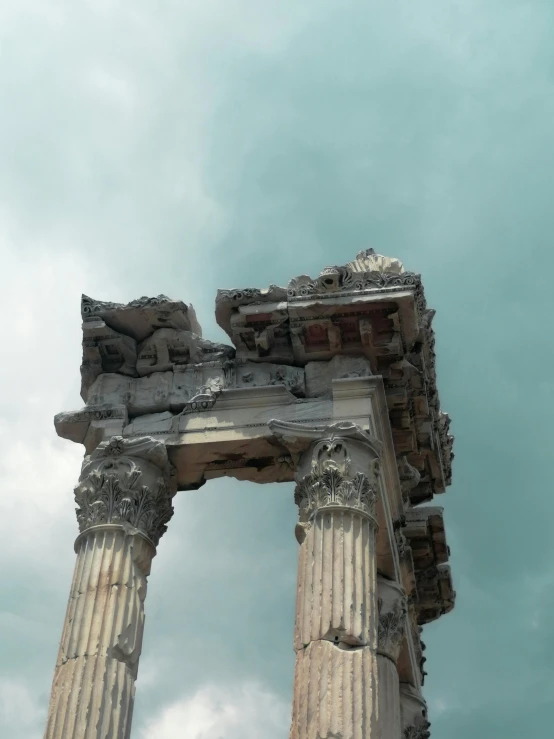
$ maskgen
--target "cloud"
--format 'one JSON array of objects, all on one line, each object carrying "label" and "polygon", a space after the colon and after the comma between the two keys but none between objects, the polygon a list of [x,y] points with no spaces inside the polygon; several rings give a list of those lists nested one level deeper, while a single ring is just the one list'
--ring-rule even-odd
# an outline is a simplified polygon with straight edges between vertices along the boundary
[{"label": "cloud", "polygon": [[0,675],[0,726],[3,730],[4,735],[10,739],[41,739],[42,731],[43,712],[37,708],[35,696],[25,681],[5,678]]},{"label": "cloud", "polygon": [[207,684],[200,688],[192,696],[186,696],[166,706],[137,732],[140,739],[180,739],[185,736],[189,739],[258,739],[262,736],[266,739],[282,739],[288,730],[290,722],[290,706],[277,695],[255,682],[244,682],[238,685],[223,685]]},{"label": "cloud", "polygon": [[[406,266],[422,272],[430,304],[438,309],[436,324],[440,390],[457,434],[454,487],[443,500],[458,599],[454,613],[425,629],[429,675],[425,684],[435,739],[548,733],[547,687],[552,683],[552,560],[549,434],[553,387],[549,372],[554,359],[550,337],[554,169],[552,132],[554,4],[538,0],[457,1],[305,0],[160,0],[154,9],[150,0],[4,0],[0,5],[0,139],[0,236],[3,348],[0,370],[0,533],[10,560],[0,574],[2,596],[0,658],[5,673],[0,735],[35,739],[25,709],[16,720],[10,706],[25,706],[25,690],[44,714],[74,559],[72,544],[77,531],[72,494],[83,450],[55,436],[51,418],[57,411],[79,407],[80,292],[118,302],[162,292],[194,303],[207,337],[220,338],[212,315],[216,287],[265,285],[348,260],[365,245],[403,258]],[[283,696],[291,687],[293,667],[291,640],[295,578],[294,508],[290,487],[248,485],[222,480],[177,498],[176,513],[155,560],[146,603],[147,624],[137,698],[135,734],[156,721],[199,719],[191,731],[216,732],[210,710],[225,724],[221,737],[238,731],[232,705],[254,710],[251,696]],[[279,736],[287,736],[289,699],[281,726]],[[268,729],[254,717],[259,737]]]}]

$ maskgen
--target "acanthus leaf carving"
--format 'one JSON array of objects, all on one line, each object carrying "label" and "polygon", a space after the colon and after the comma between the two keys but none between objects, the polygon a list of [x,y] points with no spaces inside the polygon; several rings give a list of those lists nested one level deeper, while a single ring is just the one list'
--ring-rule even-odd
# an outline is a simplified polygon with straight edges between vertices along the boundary
[{"label": "acanthus leaf carving", "polygon": [[376,489],[367,476],[360,472],[356,473],[353,478],[346,478],[337,468],[331,467],[321,472],[317,471],[305,476],[298,482],[295,492],[295,502],[299,506],[300,520],[305,522],[312,520],[319,510],[331,507],[343,507],[359,511],[375,519],[377,496]]},{"label": "acanthus leaf carving", "polygon": [[80,531],[84,532],[94,525],[117,524],[142,532],[156,545],[167,529],[167,525],[173,514],[171,480],[171,470],[163,444],[152,439],[130,440],[117,436],[105,442],[89,457],[85,458],[81,478],[74,491],[77,505],[76,513]]},{"label": "acanthus leaf carving", "polygon": [[401,643],[405,633],[408,611],[405,591],[396,581],[387,579],[382,576],[378,576],[378,590],[379,594],[378,603],[379,620],[378,625],[378,648],[381,653],[396,661],[398,657]]},{"label": "acanthus leaf carving", "polygon": [[405,625],[406,609],[404,604],[398,604],[396,608],[380,615],[378,631],[379,649],[386,653],[394,653],[398,648],[404,634]]},{"label": "acanthus leaf carving", "polygon": [[411,725],[405,728],[403,732],[403,739],[430,739],[430,724],[428,721],[424,721],[424,722],[418,725]]}]

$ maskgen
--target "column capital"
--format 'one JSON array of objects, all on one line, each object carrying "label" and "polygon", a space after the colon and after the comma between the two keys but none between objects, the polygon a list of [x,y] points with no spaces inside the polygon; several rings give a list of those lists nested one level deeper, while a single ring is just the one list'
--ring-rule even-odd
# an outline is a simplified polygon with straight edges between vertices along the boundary
[{"label": "column capital", "polygon": [[267,423],[274,436],[289,449],[291,453],[297,455],[302,453],[318,442],[328,441],[341,439],[355,447],[362,445],[372,452],[372,456],[377,458],[381,455],[382,443],[373,437],[358,425],[348,421],[340,421],[328,424],[312,424],[272,420]]},{"label": "column capital", "polygon": [[360,427],[350,422],[340,422],[324,426],[272,421],[268,424],[272,432],[290,451],[295,459],[297,484],[295,494],[295,501],[299,507],[300,523],[309,523],[320,510],[332,508],[352,509],[374,520],[376,515],[377,483],[380,470],[380,443]]},{"label": "column capital", "polygon": [[91,455],[85,457],[78,483],[74,490],[77,506],[76,513],[81,534],[94,526],[118,525],[134,533],[140,532],[157,545],[173,514],[172,498],[176,490],[176,484],[172,466],[168,459],[165,444],[151,437],[127,438],[116,436],[101,443]]}]

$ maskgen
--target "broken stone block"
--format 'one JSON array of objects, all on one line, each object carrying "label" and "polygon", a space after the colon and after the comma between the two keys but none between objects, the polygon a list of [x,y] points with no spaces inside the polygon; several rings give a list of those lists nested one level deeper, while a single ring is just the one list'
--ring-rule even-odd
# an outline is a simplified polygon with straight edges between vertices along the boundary
[{"label": "broken stone block", "polygon": [[332,380],[350,378],[370,376],[372,374],[370,361],[363,357],[352,357],[337,355],[327,362],[322,361],[314,362],[310,362],[305,366],[306,392],[307,397],[330,397],[332,390]]},{"label": "broken stone block", "polygon": [[144,340],[158,328],[170,328],[191,331],[200,336],[202,332],[193,308],[180,301],[173,300],[164,295],[160,295],[154,298],[143,297],[125,304],[97,301],[83,294],[81,305],[81,312],[84,322],[100,318],[109,326],[116,331],[131,337],[139,342]]},{"label": "broken stone block", "polygon": [[82,383],[81,388],[81,395],[86,402],[88,390],[98,375],[103,372],[110,373],[116,372],[123,375],[136,376],[137,349],[135,340],[112,329],[102,319],[94,319],[83,324],[83,358],[81,368]]},{"label": "broken stone block", "polygon": [[235,348],[203,339],[192,332],[173,329],[159,329],[139,345],[137,363],[137,372],[139,376],[170,370],[183,365],[229,360],[235,356]]}]

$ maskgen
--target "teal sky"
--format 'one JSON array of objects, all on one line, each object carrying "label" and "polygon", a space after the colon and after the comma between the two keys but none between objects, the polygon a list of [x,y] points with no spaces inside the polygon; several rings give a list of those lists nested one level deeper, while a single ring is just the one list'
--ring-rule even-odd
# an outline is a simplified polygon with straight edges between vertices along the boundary
[{"label": "teal sky", "polygon": [[[514,739],[551,736],[554,679],[554,513],[550,449],[554,355],[551,335],[554,210],[554,8],[553,0],[178,0],[4,0],[0,5],[0,261],[2,277],[3,357],[0,369],[0,737],[40,739],[74,561],[75,516],[72,489],[78,477],[82,449],[54,436],[53,414],[79,407],[80,293],[118,302],[162,292],[194,304],[206,337],[223,340],[212,310],[217,287],[265,286],[351,260],[362,247],[401,258],[407,269],[422,273],[429,304],[436,309],[439,390],[456,436],[453,486],[434,502],[444,506],[457,598],[456,610],[425,630],[428,699],[433,739]],[[292,632],[297,549],[292,485],[257,486],[225,480],[177,496],[176,511],[153,566],[147,601],[146,631],[133,730],[134,739],[286,739],[293,669]]]}]

